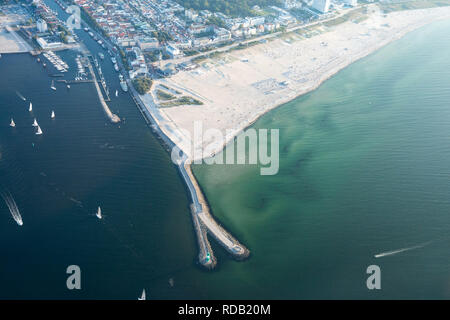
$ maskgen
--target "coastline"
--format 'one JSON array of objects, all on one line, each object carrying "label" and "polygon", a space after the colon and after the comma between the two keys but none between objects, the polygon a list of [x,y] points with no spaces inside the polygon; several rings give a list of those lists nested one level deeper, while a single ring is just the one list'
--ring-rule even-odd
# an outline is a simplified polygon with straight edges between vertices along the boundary
[{"label": "coastline", "polygon": [[[290,81],[282,77],[284,70],[273,73],[256,72],[256,76],[243,85],[241,79],[246,71],[239,68],[248,63],[235,58],[228,61],[220,60],[218,64],[210,68],[201,66],[201,70],[182,71],[173,77],[155,81],[152,90],[143,96],[132,91],[141,103],[136,103],[143,114],[149,118],[151,126],[162,139],[170,151],[172,146],[177,146],[182,152],[185,159],[177,167],[185,183],[192,200],[190,210],[199,250],[198,260],[201,265],[209,270],[215,268],[217,262],[206,234],[210,235],[220,244],[237,260],[243,260],[249,257],[250,251],[221,226],[211,213],[212,211],[191,168],[192,163],[212,156],[220,152],[239,134],[268,112],[317,88],[324,82],[349,65],[373,53],[390,43],[400,39],[407,34],[428,24],[436,21],[450,18],[450,7],[443,7],[394,12],[389,14],[382,13],[376,4],[369,7],[375,10],[365,22],[370,24],[375,19],[390,17],[390,22],[403,19],[399,26],[391,28],[383,18],[377,25],[387,29],[375,35],[368,35],[372,40],[371,45],[356,46],[356,52],[341,59],[331,58],[331,62],[336,62],[329,68],[329,57],[325,56],[324,66],[311,63],[311,72],[315,77],[309,80],[299,79],[281,90],[265,94],[250,87],[256,82],[277,77],[277,82]],[[249,110],[242,121],[235,121],[232,114],[228,114],[228,121],[224,127],[221,123],[218,129],[223,131],[233,128],[232,134],[224,135],[225,139],[214,144],[214,149],[211,154],[203,154],[199,157],[193,156],[189,151],[199,149],[203,150],[206,145],[192,145],[193,125],[194,121],[202,121],[203,127],[217,129],[212,125],[227,117],[219,109],[236,103],[240,111]],[[162,85],[180,93],[202,101],[202,106],[180,106],[168,108],[158,108],[155,89]],[[359,25],[348,20],[326,32],[298,42],[302,44],[309,40],[313,42],[313,52],[317,45],[327,47],[329,40],[322,37],[333,37],[333,33],[344,34],[350,38],[355,35],[347,33],[349,29]],[[251,59],[258,51],[273,44],[269,43],[238,51],[238,57]],[[287,52],[283,46],[288,46],[283,39],[276,39],[272,50],[280,50],[282,54]],[[270,96],[260,108],[254,94],[255,90],[258,96]],[[292,61],[283,67],[289,70],[296,67],[296,60]],[[254,69],[263,68],[269,61],[263,59]],[[239,64],[235,70],[226,70],[228,64]],[[193,85],[192,79],[198,81],[198,86]],[[204,74],[211,76],[205,80]],[[187,137],[184,130],[190,133]],[[211,143],[207,140],[210,150]],[[223,89],[225,95],[220,94]],[[251,90],[253,94],[246,94]],[[349,45],[343,40],[345,46]],[[418,12],[419,18],[415,17]],[[342,57],[342,52],[338,57]]]},{"label": "coastline", "polygon": [[[220,152],[238,135],[266,113],[315,89],[327,80],[349,65],[373,53],[392,42],[419,28],[436,21],[450,18],[450,7],[442,7],[393,12],[388,14],[381,13],[376,5],[372,5],[373,13],[362,23],[357,24],[349,21],[336,26],[332,29],[307,39],[297,40],[287,43],[282,39],[276,39],[273,43],[261,44],[232,53],[224,54],[223,60],[219,57],[194,71],[182,71],[172,77],[155,82],[177,90],[203,102],[202,106],[179,106],[168,108],[159,108],[155,105],[154,91],[142,97],[146,105],[151,105],[151,111],[159,120],[159,124],[166,135],[182,150],[189,156],[189,160],[193,162],[208,158]],[[221,130],[224,139],[213,141],[204,141],[202,145],[195,145],[190,139],[194,134],[194,121],[201,121],[204,130],[212,128]],[[298,56],[299,62],[293,59],[281,65],[276,65],[272,60],[281,60],[292,55],[289,46],[294,46],[307,53]],[[331,46],[332,41],[341,48],[346,45],[345,52],[336,52],[333,47],[327,54],[318,53],[320,47],[326,50]],[[254,87],[259,84],[266,85],[264,82],[272,82],[267,85],[275,85],[275,89],[262,92]],[[365,23],[371,34],[361,34],[360,30],[350,33],[351,28],[356,29]],[[211,154],[190,154],[190,150],[204,150],[207,145]],[[305,72],[296,72],[300,64],[310,69]],[[343,44],[343,37],[354,42],[349,44]],[[280,56],[271,59],[266,56],[275,53]],[[180,128],[189,131],[190,136],[184,135]],[[311,52],[315,52],[320,57],[311,57]],[[280,85],[283,81],[290,83],[284,87]],[[311,60],[310,64],[306,65],[304,60]],[[268,70],[263,69],[268,64]],[[336,40],[332,37],[341,37]],[[251,62],[242,62],[247,59]]]}]

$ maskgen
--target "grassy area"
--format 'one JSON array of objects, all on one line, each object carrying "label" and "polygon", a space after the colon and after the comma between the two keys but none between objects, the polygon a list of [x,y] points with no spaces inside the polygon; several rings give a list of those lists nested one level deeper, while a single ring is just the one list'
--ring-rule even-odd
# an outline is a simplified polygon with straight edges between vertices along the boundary
[{"label": "grassy area", "polygon": [[364,7],[361,8],[359,8],[347,13],[342,16],[335,19],[329,21],[323,22],[323,25],[327,27],[332,27],[340,24],[350,20],[357,21],[362,21],[367,18],[366,14],[368,10]]},{"label": "grassy area", "polygon": [[188,96],[184,96],[176,100],[159,104],[160,109],[161,108],[165,108],[178,106],[185,105],[203,105],[203,102]]},{"label": "grassy area", "polygon": [[156,89],[156,95],[159,100],[166,101],[175,99],[175,96],[171,94],[164,91],[158,89],[157,91]]},{"label": "grassy area", "polygon": [[420,9],[431,8],[435,7],[450,6],[450,0],[419,0],[415,1],[406,1],[401,3],[383,4],[379,4],[380,8],[386,13],[397,11],[409,10]]},{"label": "grassy area", "polygon": [[181,94],[181,92],[175,89],[171,88],[170,88],[167,86],[163,84],[159,84],[161,87],[165,89],[176,93],[177,94]]}]

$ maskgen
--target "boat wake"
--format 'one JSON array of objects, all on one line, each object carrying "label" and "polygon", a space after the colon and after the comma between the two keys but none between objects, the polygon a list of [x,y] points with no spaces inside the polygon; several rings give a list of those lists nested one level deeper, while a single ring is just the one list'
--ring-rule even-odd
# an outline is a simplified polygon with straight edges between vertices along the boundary
[{"label": "boat wake", "polygon": [[24,101],[26,101],[26,98],[18,91],[16,91],[16,95]]},{"label": "boat wake", "polygon": [[384,252],[374,255],[375,258],[379,258],[387,256],[396,255],[396,254],[404,252],[422,248],[430,244],[433,241],[431,241],[418,245],[410,247],[398,249],[396,250]]},{"label": "boat wake", "polygon": [[19,226],[22,226],[23,224],[22,218],[19,210],[12,196],[9,192],[1,192],[0,194],[4,200],[8,207],[10,211],[13,218]]}]

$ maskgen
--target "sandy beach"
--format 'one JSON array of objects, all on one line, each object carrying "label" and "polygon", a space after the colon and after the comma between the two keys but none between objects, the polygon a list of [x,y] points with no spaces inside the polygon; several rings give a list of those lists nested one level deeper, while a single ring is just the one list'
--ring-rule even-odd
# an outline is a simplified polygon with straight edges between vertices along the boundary
[{"label": "sandy beach", "polygon": [[[180,129],[186,130],[193,136],[195,122],[201,121],[203,131],[212,128],[221,130],[224,136],[227,130],[226,144],[263,114],[274,108],[316,88],[324,81],[348,65],[412,31],[434,21],[450,18],[450,7],[441,7],[415,10],[399,11],[384,14],[377,5],[370,5],[367,12],[368,18],[362,21],[348,21],[335,26],[322,26],[314,28],[316,35],[305,37],[298,33],[287,34],[282,37],[244,49],[227,52],[201,63],[199,68],[191,71],[182,71],[171,77],[157,81],[153,88],[161,84],[201,101],[203,105],[192,105],[163,108],[156,108],[154,89],[143,98],[164,132],[182,149],[189,154],[195,148],[204,148],[212,141],[203,141],[202,145],[194,145],[189,136]],[[224,146],[224,141],[217,141],[213,153],[220,152]],[[200,156],[191,154],[191,160],[197,160],[201,157],[206,158],[211,155],[205,153]]]},{"label": "sandy beach", "polygon": [[[3,16],[0,16],[0,53],[15,53],[28,52],[32,50],[31,46],[14,31],[11,26],[23,22],[20,16],[16,15],[7,15]],[[6,30],[8,26],[11,29]]]}]

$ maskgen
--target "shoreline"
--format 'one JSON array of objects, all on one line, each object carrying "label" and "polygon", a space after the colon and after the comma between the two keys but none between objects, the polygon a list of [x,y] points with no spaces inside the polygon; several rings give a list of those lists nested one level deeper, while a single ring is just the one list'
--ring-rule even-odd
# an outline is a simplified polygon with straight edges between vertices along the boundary
[{"label": "shoreline", "polygon": [[[430,15],[417,22],[408,23],[394,33],[380,41],[373,46],[367,46],[331,67],[314,74],[316,77],[306,86],[294,88],[288,88],[291,94],[285,94],[269,101],[263,107],[258,109],[242,122],[238,123],[232,134],[225,137],[225,141],[221,145],[216,145],[211,155],[202,155],[200,159],[192,157],[187,151],[185,137],[179,129],[183,128],[183,122],[173,118],[178,115],[184,120],[190,121],[198,119],[187,115],[195,108],[201,109],[205,106],[183,106],[159,109],[156,101],[154,89],[162,84],[202,101],[215,101],[204,94],[191,87],[187,88],[177,81],[177,74],[172,78],[155,81],[153,88],[150,92],[144,95],[137,95],[143,106],[141,110],[140,104],[136,103],[141,112],[148,116],[153,128],[167,146],[169,151],[174,146],[180,148],[186,158],[182,164],[177,166],[180,173],[185,183],[192,200],[190,207],[191,215],[199,249],[198,260],[201,265],[208,269],[213,269],[217,264],[217,260],[211,248],[207,235],[211,235],[235,260],[243,260],[249,257],[250,251],[221,226],[212,215],[212,211],[192,170],[191,165],[197,160],[203,160],[223,151],[228,144],[234,141],[235,137],[251,126],[261,117],[270,111],[318,88],[322,83],[353,63],[377,51],[383,47],[402,38],[409,33],[433,22],[450,18],[450,7],[412,10],[423,13],[430,13]],[[208,71],[220,73],[219,66]],[[243,49],[243,56],[254,48]],[[395,12],[394,16],[405,12]],[[136,94],[133,87],[132,94]],[[343,25],[351,23],[346,21]],[[411,14],[410,10],[405,14]],[[187,75],[191,72],[183,72]],[[193,146],[193,150],[199,146]],[[205,115],[200,112],[201,117]],[[239,83],[234,86],[239,87]],[[241,88],[244,92],[246,88]],[[278,42],[283,40],[277,39]]]},{"label": "shoreline", "polygon": [[[439,7],[435,8],[390,12],[395,17],[404,15],[411,20],[396,28],[395,32],[372,45],[367,45],[356,52],[345,56],[341,53],[335,59],[329,60],[324,57],[316,70],[312,67],[310,73],[295,83],[268,93],[257,92],[252,86],[259,82],[274,78],[279,82],[284,81],[295,81],[282,77],[283,71],[298,67],[295,61],[283,66],[283,70],[277,70],[277,76],[261,75],[264,66],[263,61],[257,61],[254,68],[245,67],[256,74],[242,86],[241,83],[232,84],[233,77],[239,79],[239,69],[233,70],[237,63],[239,67],[245,65],[238,60],[222,63],[207,69],[202,68],[198,71],[181,71],[173,77],[155,81],[153,88],[161,84],[180,91],[184,94],[205,102],[202,106],[185,105],[168,108],[157,108],[153,92],[146,94],[146,104],[151,104],[152,113],[158,117],[163,131],[174,143],[188,155],[191,162],[199,162],[223,151],[226,146],[261,117],[270,111],[316,89],[325,81],[355,62],[374,53],[383,47],[402,38],[409,33],[431,23],[450,18],[450,7]],[[204,150],[208,143],[194,145],[179,129],[187,130],[193,136],[193,121],[201,121],[205,130],[209,128],[219,129],[223,134],[224,139],[209,144],[209,149],[213,149],[211,153],[192,156],[189,151],[197,149]],[[267,43],[238,51],[238,55],[244,57],[252,57],[263,54],[272,43]],[[305,40],[297,41],[296,45],[300,45],[309,40],[315,45],[323,38],[333,33],[339,33],[341,26],[346,25],[347,29],[352,22],[348,21],[337,26],[332,30]],[[228,106],[238,105],[233,110],[239,112],[238,119],[234,118],[235,114],[224,114],[223,110]],[[284,40],[276,39],[275,50],[287,52],[282,48]],[[369,18],[379,18],[380,12],[372,14]],[[416,19],[410,17],[417,12],[422,15]],[[262,95],[256,102],[252,99],[256,94]],[[224,59],[230,57],[235,58],[233,53],[228,53]],[[245,93],[247,89],[253,92],[247,97]],[[226,135],[224,130],[230,130],[231,134]],[[382,30],[386,33],[393,30]],[[377,35],[371,36],[380,38],[380,34]],[[357,28],[359,23],[351,27]],[[306,76],[314,77],[306,80]],[[223,122],[227,122],[227,126],[223,126]],[[223,94],[220,89],[227,92]],[[243,75],[247,70],[242,70]],[[330,68],[327,64],[332,64]]]}]

